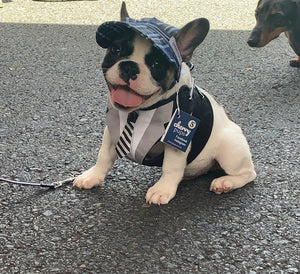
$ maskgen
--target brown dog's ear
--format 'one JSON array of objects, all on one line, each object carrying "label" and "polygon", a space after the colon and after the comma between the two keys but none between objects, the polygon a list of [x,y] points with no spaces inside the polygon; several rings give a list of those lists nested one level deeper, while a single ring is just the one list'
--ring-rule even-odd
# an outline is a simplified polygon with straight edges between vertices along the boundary
[{"label": "brown dog's ear", "polygon": [[128,17],[129,17],[126,7],[125,1],[123,1],[122,4],[120,14],[120,19],[121,21],[125,21],[125,18]]},{"label": "brown dog's ear", "polygon": [[188,62],[191,60],[193,52],[197,46],[201,45],[200,44],[205,38],[209,30],[209,21],[205,18],[200,18],[190,22],[178,31],[175,37],[177,45],[182,57],[183,62]]}]

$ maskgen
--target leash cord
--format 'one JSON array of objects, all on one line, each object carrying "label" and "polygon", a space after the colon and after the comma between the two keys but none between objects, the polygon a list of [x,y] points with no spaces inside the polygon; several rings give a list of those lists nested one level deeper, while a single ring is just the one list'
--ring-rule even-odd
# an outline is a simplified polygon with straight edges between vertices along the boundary
[{"label": "leash cord", "polygon": [[65,184],[70,183],[74,181],[75,177],[71,177],[64,180],[54,182],[49,184],[45,183],[34,183],[18,181],[7,179],[0,177],[0,181],[9,183],[14,184],[25,185],[32,186],[36,186],[52,188],[54,189],[62,186]]}]

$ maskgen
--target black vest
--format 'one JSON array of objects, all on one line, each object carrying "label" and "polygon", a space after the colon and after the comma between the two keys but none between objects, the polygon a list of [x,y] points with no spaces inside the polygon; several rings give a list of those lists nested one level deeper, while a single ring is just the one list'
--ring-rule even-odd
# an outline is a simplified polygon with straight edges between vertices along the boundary
[{"label": "black vest", "polygon": [[[210,136],[212,131],[214,118],[213,111],[211,104],[208,98],[195,86],[192,91],[186,84],[179,89],[178,95],[179,109],[201,120],[200,121],[199,125],[193,137],[191,145],[191,149],[188,155],[187,160],[187,164],[191,163],[194,159],[198,156],[205,146]],[[163,151],[158,157],[152,158],[147,154],[142,163],[143,165],[152,166],[162,166],[164,154]],[[149,110],[158,107],[171,101],[173,101],[173,114],[177,107],[177,92],[169,98],[159,102],[145,109],[145,110]],[[166,123],[165,128],[167,127],[168,123]],[[161,141],[159,139],[157,142]]]}]

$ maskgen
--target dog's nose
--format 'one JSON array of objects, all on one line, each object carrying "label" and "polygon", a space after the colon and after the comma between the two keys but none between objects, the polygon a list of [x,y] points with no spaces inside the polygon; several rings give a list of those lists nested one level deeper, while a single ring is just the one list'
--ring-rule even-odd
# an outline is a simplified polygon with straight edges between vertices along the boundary
[{"label": "dog's nose", "polygon": [[252,31],[249,37],[247,42],[250,47],[258,47],[260,43],[261,35],[261,28],[255,27]]},{"label": "dog's nose", "polygon": [[137,79],[137,74],[141,73],[140,72],[139,68],[137,63],[132,61],[124,61],[119,64],[119,74],[122,80],[123,79],[128,84],[130,79],[135,80]]},{"label": "dog's nose", "polygon": [[258,40],[257,39],[249,38],[247,42],[250,47],[257,47],[258,43]]}]

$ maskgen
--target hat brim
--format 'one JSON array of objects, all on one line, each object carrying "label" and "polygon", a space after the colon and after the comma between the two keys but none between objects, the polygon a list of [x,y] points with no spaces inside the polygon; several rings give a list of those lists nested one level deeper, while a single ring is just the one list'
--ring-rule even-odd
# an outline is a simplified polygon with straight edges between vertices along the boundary
[{"label": "hat brim", "polygon": [[165,24],[158,20],[154,18],[156,21],[160,22],[169,28],[168,33],[165,32],[151,22],[134,20],[130,21],[112,21],[106,22],[99,26],[96,33],[96,40],[99,46],[103,48],[108,48],[116,38],[117,39],[125,30],[131,30],[137,33],[151,42],[153,45],[155,47],[161,51],[171,63],[174,63],[178,67],[182,66],[180,65],[169,43],[170,38],[175,35],[178,30],[177,28]]}]

